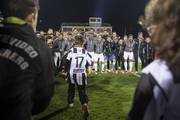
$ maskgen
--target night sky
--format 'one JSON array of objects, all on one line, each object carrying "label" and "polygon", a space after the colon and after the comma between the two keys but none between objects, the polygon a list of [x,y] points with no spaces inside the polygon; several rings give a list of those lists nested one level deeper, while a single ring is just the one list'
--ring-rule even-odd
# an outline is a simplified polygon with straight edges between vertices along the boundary
[{"label": "night sky", "polygon": [[143,15],[145,4],[146,4],[148,0],[40,0],[40,6],[41,6],[39,19],[39,23],[38,28],[41,29],[47,30],[48,27],[52,27],[52,28],[57,30],[59,29],[62,22],[88,22],[88,18],[92,16],[96,16],[101,17],[103,18],[103,22],[110,23],[112,24],[113,28],[113,30],[119,32],[117,33],[123,34],[125,30],[126,27],[127,29],[127,33],[132,33],[134,34],[138,32],[141,28],[137,23],[138,19],[140,15]]}]

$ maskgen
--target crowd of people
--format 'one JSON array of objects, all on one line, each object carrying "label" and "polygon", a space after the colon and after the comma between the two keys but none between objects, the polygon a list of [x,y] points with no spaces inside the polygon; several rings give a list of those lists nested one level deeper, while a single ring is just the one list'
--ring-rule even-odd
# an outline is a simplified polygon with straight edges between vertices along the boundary
[{"label": "crowd of people", "polygon": [[[95,73],[96,74],[100,72],[113,72],[118,73],[120,70],[122,73],[129,72],[133,73],[131,72],[139,73],[139,63],[143,63],[142,64],[141,70],[143,68],[153,61],[155,57],[155,51],[153,47],[151,47],[150,43],[152,38],[148,36],[144,37],[143,32],[140,32],[136,35],[129,34],[129,35],[120,36],[115,32],[107,32],[106,30],[101,32],[95,32],[94,28],[89,30],[90,31],[82,32],[75,29],[73,31],[65,32],[54,31],[50,27],[46,33],[42,31],[37,32],[37,34],[38,38],[42,39],[52,50],[54,54],[54,59],[57,70],[57,72],[60,68],[61,61],[63,61],[63,56],[65,56],[73,46],[75,41],[75,36],[82,36],[84,41],[83,46],[89,53],[92,56],[93,66],[92,68],[89,68],[89,72],[93,72],[90,70],[92,69]],[[137,36],[137,38],[133,37]],[[135,69],[132,68],[135,67]]]},{"label": "crowd of people", "polygon": [[[49,104],[54,92],[54,64],[56,67],[56,74],[58,74],[60,69],[64,69],[64,71],[68,77],[67,81],[69,85],[68,92],[68,101],[69,107],[73,107],[73,104],[75,92],[75,85],[77,85],[81,104],[82,104],[84,113],[89,114],[88,107],[88,98],[85,87],[87,83],[87,79],[86,66],[89,70],[90,73],[93,69],[95,73],[102,72],[116,72],[120,69],[121,72],[138,72],[139,57],[143,68],[135,93],[132,106],[126,120],[179,120],[180,116],[179,112],[180,108],[179,96],[180,86],[179,77],[180,66],[179,62],[180,56],[180,0],[151,0],[145,11],[144,26],[148,29],[150,36],[144,37],[143,33],[139,32],[136,39],[132,34],[122,36],[118,36],[116,32],[110,33],[106,31],[98,33],[91,29],[84,33],[77,30],[76,29],[70,32],[54,32],[53,29],[49,29],[47,33],[40,31],[35,34],[39,5],[38,0],[2,0],[2,13],[4,18],[0,26],[0,111],[0,119],[5,120],[31,120],[33,115],[37,115],[45,110]],[[135,66],[135,71],[133,71],[133,66]]]}]

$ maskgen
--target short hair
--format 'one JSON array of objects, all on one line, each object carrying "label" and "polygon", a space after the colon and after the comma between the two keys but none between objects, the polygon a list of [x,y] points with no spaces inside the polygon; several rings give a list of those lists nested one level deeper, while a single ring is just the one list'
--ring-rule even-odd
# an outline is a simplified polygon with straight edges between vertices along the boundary
[{"label": "short hair", "polygon": [[84,40],[82,35],[79,35],[75,36],[75,43],[73,44],[78,45],[83,45]]},{"label": "short hair", "polygon": [[29,14],[34,13],[35,13],[36,9],[38,9],[38,0],[2,0],[2,4],[0,5],[4,5],[2,7],[2,12],[4,16],[4,17],[8,17],[13,16],[23,19],[25,19]]}]

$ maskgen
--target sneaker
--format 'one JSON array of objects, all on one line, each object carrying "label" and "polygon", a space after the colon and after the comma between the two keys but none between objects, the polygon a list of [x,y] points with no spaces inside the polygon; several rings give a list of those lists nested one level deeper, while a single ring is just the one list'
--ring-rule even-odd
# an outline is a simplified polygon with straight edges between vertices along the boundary
[{"label": "sneaker", "polygon": [[88,117],[89,115],[88,105],[86,104],[84,104],[83,107],[83,113],[84,117]]},{"label": "sneaker", "polygon": [[68,105],[70,107],[68,108],[73,108],[74,106],[74,104],[72,103]]},{"label": "sneaker", "polygon": [[123,75],[125,73],[122,69],[121,72]]},{"label": "sneaker", "polygon": [[136,71],[135,74],[138,74],[138,71]]}]

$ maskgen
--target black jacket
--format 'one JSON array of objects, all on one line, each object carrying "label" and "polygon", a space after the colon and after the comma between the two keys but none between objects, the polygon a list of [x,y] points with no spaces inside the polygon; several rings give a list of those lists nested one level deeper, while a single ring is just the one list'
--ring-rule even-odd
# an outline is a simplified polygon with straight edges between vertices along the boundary
[{"label": "black jacket", "polygon": [[179,93],[180,95],[180,78],[178,65],[176,65],[177,67],[170,65],[169,67],[168,63],[163,60],[159,59],[156,60],[152,62],[152,63],[142,70],[140,79],[137,86],[134,97],[132,107],[126,119],[127,120],[180,120],[180,116],[179,112],[180,108],[180,101],[179,103],[180,98]]},{"label": "black jacket", "polygon": [[54,73],[54,69],[51,51],[48,48],[42,41],[38,40],[33,30],[30,26],[26,25],[19,25],[7,24],[0,28],[0,114],[1,120],[30,120],[32,114],[36,114],[42,112],[48,105],[53,94],[53,90],[54,86],[53,83]]},{"label": "black jacket", "polygon": [[112,45],[115,45],[111,42],[105,41],[103,45],[103,51],[104,55],[112,55],[114,51],[114,48],[113,50],[114,46]]},{"label": "black jacket", "polygon": [[145,58],[148,59],[154,59],[155,53],[155,51],[153,47],[150,47],[152,46],[148,43],[146,43],[145,46],[144,50],[145,48],[144,52],[145,50]]},{"label": "black jacket", "polygon": [[125,46],[124,44],[116,44],[116,53],[117,53],[119,57],[123,57],[124,56],[124,52]]},{"label": "black jacket", "polygon": [[145,52],[144,50],[146,43],[143,39],[140,43],[140,41],[141,40],[137,39],[135,40],[134,49],[133,51],[135,52],[133,53],[140,56],[144,56]]}]

